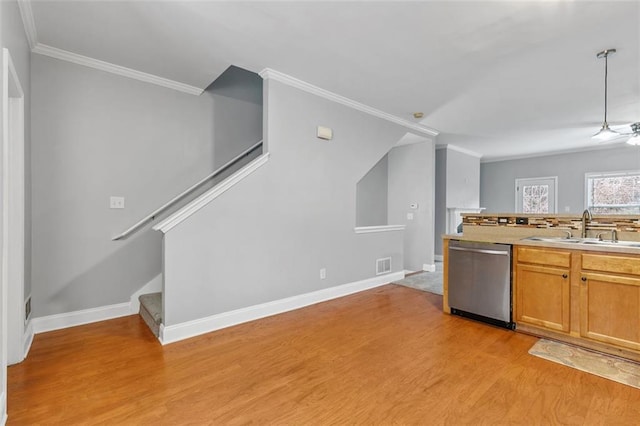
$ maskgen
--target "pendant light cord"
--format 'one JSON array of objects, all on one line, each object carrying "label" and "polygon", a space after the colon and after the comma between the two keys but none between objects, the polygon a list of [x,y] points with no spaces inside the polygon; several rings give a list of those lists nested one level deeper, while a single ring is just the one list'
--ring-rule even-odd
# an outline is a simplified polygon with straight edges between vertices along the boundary
[{"label": "pendant light cord", "polygon": [[604,109],[604,123],[607,124],[607,95],[608,91],[607,89],[608,83],[607,85],[608,77],[608,52],[606,52],[604,56],[605,58],[605,71],[604,92],[604,96],[605,100]]}]

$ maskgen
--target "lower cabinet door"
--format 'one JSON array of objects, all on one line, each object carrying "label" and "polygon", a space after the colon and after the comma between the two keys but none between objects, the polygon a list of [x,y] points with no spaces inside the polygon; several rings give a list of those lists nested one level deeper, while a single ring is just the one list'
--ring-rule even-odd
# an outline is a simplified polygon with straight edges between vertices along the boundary
[{"label": "lower cabinet door", "polygon": [[556,331],[570,332],[570,273],[568,269],[556,268],[523,264],[518,264],[516,271],[516,321]]},{"label": "lower cabinet door", "polygon": [[586,273],[582,272],[580,280],[580,333],[582,337],[631,349],[640,350],[640,279],[599,273]]}]

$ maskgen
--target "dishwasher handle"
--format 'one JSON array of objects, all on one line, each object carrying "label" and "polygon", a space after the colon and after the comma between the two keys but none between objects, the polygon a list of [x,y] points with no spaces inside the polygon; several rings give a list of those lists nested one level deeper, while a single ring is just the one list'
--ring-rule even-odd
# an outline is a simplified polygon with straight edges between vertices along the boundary
[{"label": "dishwasher handle", "polygon": [[450,246],[449,249],[450,250],[479,253],[485,254],[498,255],[510,256],[510,253],[507,251],[492,250],[482,249],[469,248],[459,247],[454,247]]}]

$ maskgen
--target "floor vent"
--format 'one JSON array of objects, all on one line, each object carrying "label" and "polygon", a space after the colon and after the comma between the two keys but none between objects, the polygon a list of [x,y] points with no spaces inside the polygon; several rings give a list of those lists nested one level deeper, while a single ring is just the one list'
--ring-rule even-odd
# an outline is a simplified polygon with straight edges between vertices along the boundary
[{"label": "floor vent", "polygon": [[386,258],[376,259],[376,275],[380,275],[382,274],[391,272],[391,258],[390,257]]}]

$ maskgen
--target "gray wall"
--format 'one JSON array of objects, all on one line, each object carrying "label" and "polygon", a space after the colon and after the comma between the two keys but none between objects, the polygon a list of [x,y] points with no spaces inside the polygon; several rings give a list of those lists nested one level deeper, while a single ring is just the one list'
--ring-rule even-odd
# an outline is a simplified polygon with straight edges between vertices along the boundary
[{"label": "gray wall", "polygon": [[386,154],[357,184],[356,193],[356,226],[366,226],[387,225],[388,189],[388,158]]},{"label": "gray wall", "polygon": [[[427,142],[401,146],[393,148],[388,154],[389,182],[388,220],[390,224],[406,224],[404,243],[404,268],[413,271],[423,270],[424,265],[432,265],[434,261],[433,241],[434,235],[434,204],[435,158],[434,145],[432,141]],[[410,209],[410,203],[418,203],[418,209]],[[413,213],[413,221],[407,218],[408,213]]]},{"label": "gray wall", "polygon": [[558,213],[566,213],[566,206],[571,214],[580,214],[585,207],[584,195],[585,173],[590,172],[618,171],[623,170],[640,170],[640,148],[626,145],[620,147],[521,159],[482,163],[481,168],[481,176],[480,197],[482,206],[487,208],[486,212],[513,212],[515,208],[515,179],[551,176],[558,176]]},{"label": "gray wall", "polygon": [[[375,259],[388,256],[392,257],[393,271],[402,270],[402,231],[368,234],[354,234],[357,183],[406,132],[404,128],[271,80],[265,80],[265,119],[270,158],[268,163],[165,235],[164,324],[168,326],[228,311],[365,279],[375,275]],[[326,141],[315,138],[317,124],[334,129],[334,140]],[[325,267],[327,275],[325,280],[319,279],[319,269]]]},{"label": "gray wall", "polygon": [[218,79],[209,86],[203,96],[212,97],[213,119],[207,124],[211,127],[214,143],[213,149],[214,167],[219,167],[242,151],[241,147],[248,147],[262,139],[262,111],[263,103],[262,78],[256,74],[231,65]]},{"label": "gray wall", "polygon": [[[233,151],[238,153],[261,138],[262,108],[256,99],[233,98],[228,90],[220,94],[208,92],[198,97],[35,54],[32,58],[32,204],[33,244],[32,272],[33,314],[37,317],[126,302],[133,293],[161,272],[161,239],[158,233],[146,230],[125,241],[112,242],[113,237],[212,171],[216,165],[226,162]],[[124,210],[109,210],[110,195],[125,196]],[[225,117],[224,125],[217,126],[214,117],[232,109],[236,118]],[[234,83],[227,82],[223,87],[230,88]],[[244,125],[247,129],[237,130],[238,125]]]}]

